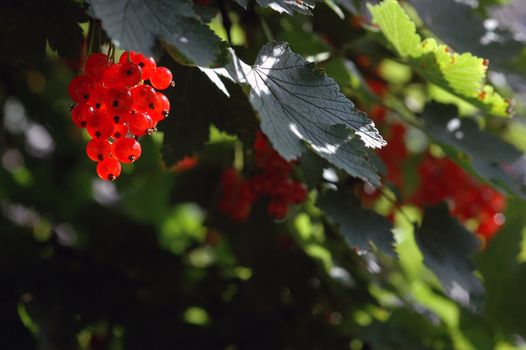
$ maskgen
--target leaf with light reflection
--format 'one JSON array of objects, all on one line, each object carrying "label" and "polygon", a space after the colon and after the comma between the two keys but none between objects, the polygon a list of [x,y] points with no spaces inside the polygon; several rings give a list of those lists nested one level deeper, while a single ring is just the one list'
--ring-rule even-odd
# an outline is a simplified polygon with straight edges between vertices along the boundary
[{"label": "leaf with light reflection", "polygon": [[386,144],[373,123],[365,114],[354,108],[354,104],[340,92],[339,87],[335,81],[314,68],[314,64],[308,62],[302,57],[292,52],[286,43],[269,43],[260,50],[255,65],[251,67],[239,60],[232,51],[232,61],[228,68],[228,76],[238,82],[245,83],[251,87],[250,102],[259,113],[262,131],[268,136],[276,150],[287,160],[297,159],[303,154],[306,144],[316,153],[338,167],[357,177],[376,185],[381,183],[374,167],[367,159],[366,147],[379,148]]},{"label": "leaf with light reflection", "polygon": [[120,48],[138,51],[148,55],[153,55],[156,42],[159,39],[172,48],[169,53],[175,53],[174,47],[186,59],[203,66],[211,65],[219,60],[221,51],[220,39],[204,24],[200,22],[190,0],[169,1],[153,0],[146,1],[142,0],[89,0],[95,14],[102,22],[102,26],[110,37]]},{"label": "leaf with light reflection", "polygon": [[[257,3],[261,6],[270,8],[280,13],[286,13],[290,15],[294,14],[295,12],[303,14],[311,14],[310,10],[314,8],[316,2],[320,2],[322,0],[304,0],[300,1],[294,0],[257,0]],[[248,4],[248,0],[236,0],[236,2],[246,9]]]}]

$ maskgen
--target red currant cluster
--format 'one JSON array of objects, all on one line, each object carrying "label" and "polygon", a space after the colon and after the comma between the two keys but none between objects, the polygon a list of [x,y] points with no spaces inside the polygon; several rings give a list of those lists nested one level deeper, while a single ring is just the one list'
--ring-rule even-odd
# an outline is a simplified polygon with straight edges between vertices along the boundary
[{"label": "red currant cluster", "polygon": [[418,170],[421,182],[414,195],[410,200],[411,203],[420,206],[436,204],[443,201],[448,201],[452,213],[462,221],[473,219],[478,221],[477,233],[487,238],[491,238],[498,230],[504,221],[503,211],[506,203],[504,196],[487,185],[480,184],[456,164],[447,158],[437,158],[427,153],[419,165]]},{"label": "red currant cluster", "polygon": [[[156,90],[164,90],[172,84],[172,73],[166,67],[157,67],[154,59],[135,52],[131,51],[122,53],[118,63],[114,63],[107,55],[100,53],[91,54],[86,60],[83,73],[72,80],[69,86],[69,94],[76,103],[72,110],[72,119],[75,125],[80,128],[86,128],[91,138],[86,147],[86,153],[91,160],[98,162],[97,169],[98,176],[104,180],[114,180],[121,174],[121,163],[130,163],[135,161],[141,156],[141,146],[137,138],[155,131],[157,123],[169,115],[170,103],[167,97]],[[151,85],[144,83],[148,79]]]},{"label": "red currant cluster", "polygon": [[222,189],[218,205],[220,211],[234,220],[241,221],[247,218],[250,213],[252,203],[262,198],[268,198],[269,202],[267,208],[268,214],[278,219],[283,219],[287,214],[289,204],[299,204],[306,200],[307,191],[302,183],[291,178],[293,164],[282,158],[270,145],[264,133],[258,132],[254,143],[256,173],[248,179],[243,178],[235,169],[228,169],[224,171],[221,181]]},{"label": "red currant cluster", "polygon": [[[473,221],[477,224],[476,233],[487,239],[491,238],[500,228],[504,221],[503,211],[507,202],[504,196],[487,185],[481,184],[452,161],[446,158],[438,158],[431,156],[428,151],[418,165],[418,171],[420,183],[414,192],[409,194],[409,199],[403,202],[421,207],[447,201],[450,206],[451,213],[463,222]],[[387,171],[385,178],[403,192],[406,188],[402,171],[404,163],[409,159],[410,155],[405,143],[406,127],[402,124],[387,120],[387,111],[381,106],[375,105],[368,109],[368,113],[382,131],[388,142],[387,146],[377,151],[378,156],[382,159]],[[382,100],[387,90],[387,83],[383,81],[366,56],[358,56],[356,60],[358,64],[367,76],[366,79],[369,89]],[[379,192],[366,192],[363,198],[366,203],[372,204],[379,197]]]}]

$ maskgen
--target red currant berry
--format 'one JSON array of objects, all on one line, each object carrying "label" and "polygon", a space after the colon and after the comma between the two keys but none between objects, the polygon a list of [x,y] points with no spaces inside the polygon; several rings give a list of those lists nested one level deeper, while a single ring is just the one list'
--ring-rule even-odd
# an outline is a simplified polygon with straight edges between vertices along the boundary
[{"label": "red currant berry", "polygon": [[304,202],[306,198],[307,194],[307,192],[304,186],[299,182],[293,182],[289,196],[289,200],[293,203],[298,204]]},{"label": "red currant berry", "polygon": [[105,103],[107,108],[110,113],[116,114],[125,113],[131,110],[132,104],[132,97],[131,93],[128,88],[124,87],[114,87],[107,90]]},{"label": "red currant berry", "polygon": [[163,90],[167,88],[171,85],[173,76],[170,70],[164,67],[157,67],[150,77],[150,81],[153,87],[154,87],[159,90]]},{"label": "red currant berry", "polygon": [[97,81],[101,81],[103,78],[104,72],[108,69],[110,65],[110,61],[107,55],[100,53],[94,53],[89,56],[86,61],[85,68],[85,74],[90,77]]},{"label": "red currant berry", "polygon": [[150,116],[146,113],[137,112],[131,115],[128,122],[130,131],[133,135],[138,136],[142,136],[146,134],[149,134],[153,132],[154,124]]},{"label": "red currant berry", "polygon": [[151,76],[157,67],[155,60],[153,58],[140,55],[141,56],[142,56],[140,61],[139,62],[135,62],[142,70],[142,79],[145,80],[150,79]]},{"label": "red currant berry", "polygon": [[122,53],[119,59],[119,63],[123,64],[128,62],[132,62],[138,65],[138,63],[140,60],[140,59],[139,55],[143,55],[134,51],[126,51]]},{"label": "red currant berry", "polygon": [[133,107],[136,111],[143,112],[153,111],[155,108],[156,96],[156,92],[152,87],[148,85],[143,84],[132,88]]},{"label": "red currant berry", "polygon": [[102,161],[106,159],[111,157],[111,153],[112,147],[111,143],[105,139],[92,139],[87,143],[86,148],[86,152],[89,158],[94,161]]},{"label": "red currant berry", "polygon": [[142,151],[141,146],[139,142],[133,138],[126,137],[118,140],[113,146],[113,154],[120,162],[125,163],[131,163],[137,160],[140,156]]},{"label": "red currant berry", "polygon": [[93,88],[93,80],[86,76],[78,76],[73,78],[70,83],[68,87],[68,91],[71,98],[76,102],[80,103],[84,103],[89,101],[91,92]]},{"label": "red currant berry", "polygon": [[90,96],[89,101],[88,103],[96,110],[106,110],[106,101],[107,89],[100,84],[96,85],[95,85]]},{"label": "red currant berry", "polygon": [[101,111],[97,111],[88,121],[87,126],[87,130],[90,135],[94,138],[99,139],[106,139],[112,135],[114,130],[114,124],[107,112]]},{"label": "red currant berry", "polygon": [[270,216],[274,216],[277,219],[284,219],[288,211],[288,206],[286,201],[280,200],[273,200],[268,204],[267,211]]},{"label": "red currant berry", "polygon": [[167,97],[163,94],[157,91],[156,95],[156,99],[154,103],[154,111],[150,114],[155,123],[165,118],[169,115],[170,107],[170,103]]},{"label": "red currant berry", "polygon": [[142,79],[142,75],[141,70],[138,65],[132,62],[126,62],[120,67],[118,75],[120,79],[123,84],[130,87],[138,84]]},{"label": "red currant berry", "polygon": [[[143,54],[137,53],[133,51],[130,51],[130,61],[134,63],[140,67],[142,72],[142,79],[145,80],[149,79],[156,67],[156,64],[153,58],[144,56]],[[124,52],[121,56],[119,60],[120,63],[124,63],[128,62],[128,52]]]},{"label": "red currant berry", "polygon": [[97,168],[97,173],[100,178],[104,180],[108,180],[112,181],[116,179],[120,175],[121,171],[121,165],[119,161],[113,158],[108,158],[98,163]]},{"label": "red currant berry", "polygon": [[128,111],[121,113],[116,113],[110,114],[111,118],[115,124],[122,124],[127,123],[131,115],[135,113],[133,110],[128,110]]},{"label": "red currant berry", "polygon": [[77,127],[81,128],[85,128],[87,125],[88,120],[89,120],[94,116],[95,112],[93,108],[87,104],[83,103],[75,106],[72,111],[72,118],[73,122]]},{"label": "red currant berry", "polygon": [[104,73],[102,81],[104,85],[104,86],[109,87],[122,86],[124,85],[120,78],[119,71],[122,65],[120,64],[112,64]]},{"label": "red currant berry", "polygon": [[128,127],[127,123],[122,123],[120,124],[115,124],[114,127],[113,134],[110,136],[115,140],[117,140],[122,138],[128,135],[129,131],[129,125]]}]

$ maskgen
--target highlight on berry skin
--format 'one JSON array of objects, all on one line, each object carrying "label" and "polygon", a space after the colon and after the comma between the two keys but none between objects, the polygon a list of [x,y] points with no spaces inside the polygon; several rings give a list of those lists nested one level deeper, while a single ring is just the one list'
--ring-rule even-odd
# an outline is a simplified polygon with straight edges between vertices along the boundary
[{"label": "highlight on berry skin", "polygon": [[170,114],[170,102],[166,96],[157,90],[163,90],[171,86],[173,75],[167,67],[158,67],[154,59],[133,51],[122,53],[117,63],[111,56],[101,53],[92,53],[86,58],[80,74],[72,79],[68,87],[69,96],[76,103],[71,112],[72,123],[78,128],[85,129],[91,138],[86,147],[86,153],[89,159],[97,163],[96,172],[101,179],[112,181],[121,175],[121,163],[133,163],[139,159],[142,151],[140,137],[151,134],[156,131],[156,125]]}]

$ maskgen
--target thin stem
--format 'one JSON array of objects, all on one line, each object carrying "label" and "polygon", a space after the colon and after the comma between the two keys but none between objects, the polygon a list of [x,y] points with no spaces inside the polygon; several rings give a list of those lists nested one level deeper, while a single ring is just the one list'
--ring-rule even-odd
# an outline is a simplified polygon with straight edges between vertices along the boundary
[{"label": "thin stem", "polygon": [[264,34],[268,42],[273,41],[274,41],[274,38],[269,26],[268,25],[264,19],[264,18],[260,16],[260,21],[262,28]]},{"label": "thin stem", "polygon": [[379,190],[380,194],[392,204],[395,206],[395,207],[410,224],[414,225],[415,223],[409,216],[402,208],[398,202],[390,197],[381,187]]},{"label": "thin stem", "polygon": [[240,142],[236,142],[235,146],[234,155],[234,168],[240,172],[243,170],[244,164],[243,148],[243,144]]}]

